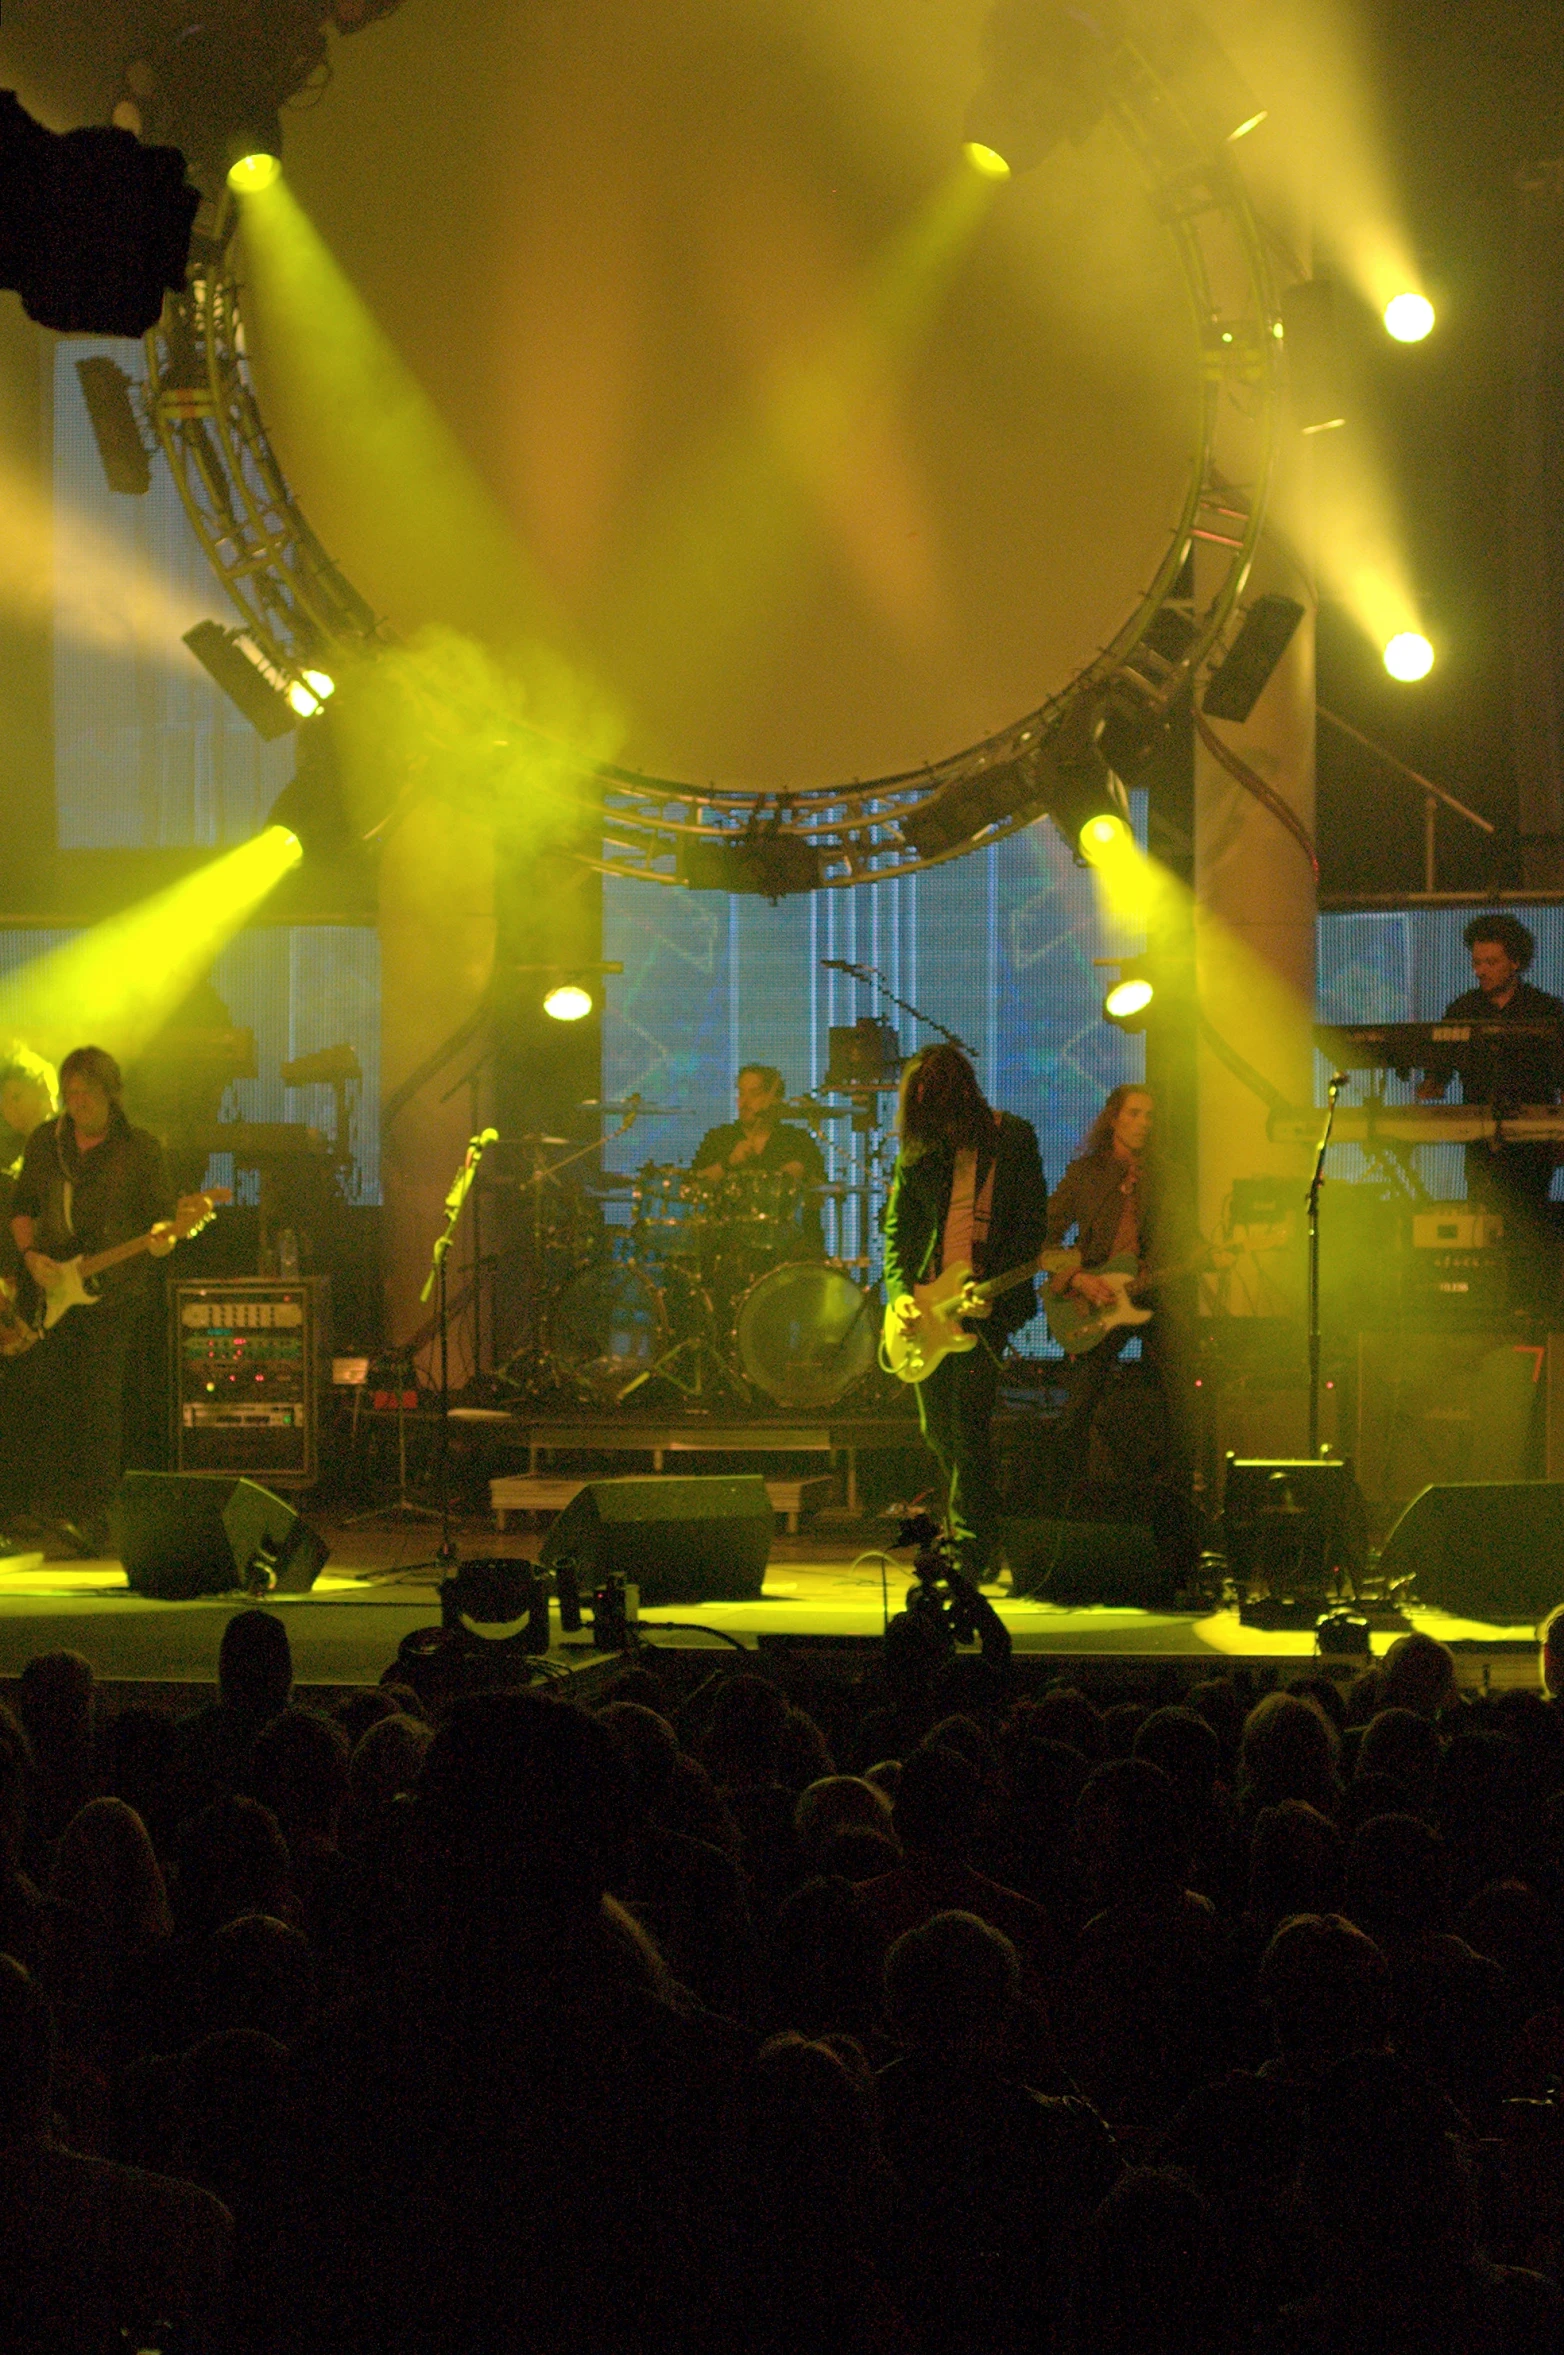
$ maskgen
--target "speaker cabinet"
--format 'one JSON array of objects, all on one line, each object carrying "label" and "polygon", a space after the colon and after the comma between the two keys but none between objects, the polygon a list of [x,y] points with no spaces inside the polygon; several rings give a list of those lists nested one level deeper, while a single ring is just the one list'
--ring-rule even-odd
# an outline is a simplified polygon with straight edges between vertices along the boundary
[{"label": "speaker cabinet", "polygon": [[1497,1626],[1534,1625],[1564,1598],[1564,1481],[1482,1482],[1430,1485],[1411,1501],[1389,1534],[1379,1561],[1380,1576],[1393,1581],[1412,1578],[1422,1604]]},{"label": "speaker cabinet", "polygon": [[1401,1506],[1431,1483],[1520,1482],[1532,1469],[1533,1436],[1544,1420],[1546,1349],[1540,1344],[1519,1343],[1496,1332],[1432,1334],[1362,1333],[1359,1338],[1357,1473],[1364,1495],[1384,1505]]},{"label": "speaker cabinet", "polygon": [[632,1477],[589,1482],[552,1525],[540,1553],[540,1567],[571,1561],[579,1588],[595,1587],[616,1571],[637,1588],[644,1606],[756,1599],[760,1594],[774,1528],[773,1508],[760,1474]]},{"label": "speaker cabinet", "polygon": [[137,1471],[125,1475],[114,1504],[115,1545],[133,1591],[147,1598],[176,1601],[249,1589],[281,1593],[308,1592],[330,1550],[286,1501],[250,1480],[207,1475]]}]

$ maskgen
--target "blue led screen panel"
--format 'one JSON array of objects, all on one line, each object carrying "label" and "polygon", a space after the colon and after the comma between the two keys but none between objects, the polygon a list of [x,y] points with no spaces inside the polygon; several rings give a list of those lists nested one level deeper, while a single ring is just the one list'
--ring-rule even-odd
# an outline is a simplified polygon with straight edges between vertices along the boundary
[{"label": "blue led screen panel", "polygon": [[[605,1153],[605,1166],[628,1172],[647,1162],[687,1165],[704,1130],[733,1116],[736,1071],[749,1060],[776,1064],[790,1092],[818,1089],[829,1067],[829,1028],[872,1013],[895,1023],[905,1053],[936,1038],[851,977],[823,968],[834,957],[878,968],[891,989],[972,1045],[982,1086],[993,1102],[1035,1122],[1050,1183],[1055,1182],[1113,1085],[1144,1076],[1144,1042],[1105,1024],[1099,1008],[1107,976],[1091,959],[1135,952],[1143,942],[1099,915],[1091,877],[1074,865],[1054,828],[1041,821],[1015,836],[921,874],[766,903],[763,899],[664,889],[608,878],[604,888],[604,956],[626,966],[606,987],[602,1092],[612,1100],[633,1092],[676,1109],[672,1117],[644,1119]],[[846,1119],[828,1122],[821,1133],[832,1180],[868,1179],[871,1208],[867,1246],[855,1203],[827,1215],[827,1246],[848,1259],[867,1254],[879,1276],[878,1214],[893,1153],[894,1098],[881,1097],[879,1152],[869,1170]],[[1046,1354],[1039,1323],[1019,1338],[1028,1354]],[[1144,795],[1136,795],[1137,829],[1144,826]]]}]

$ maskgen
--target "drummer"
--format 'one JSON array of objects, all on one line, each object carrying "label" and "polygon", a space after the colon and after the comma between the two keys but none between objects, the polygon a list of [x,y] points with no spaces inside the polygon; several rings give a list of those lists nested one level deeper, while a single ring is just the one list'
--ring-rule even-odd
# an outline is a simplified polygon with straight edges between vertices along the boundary
[{"label": "drummer", "polygon": [[[710,1130],[702,1140],[691,1163],[694,1176],[707,1181],[760,1173],[785,1175],[802,1188],[824,1184],[826,1172],[821,1150],[808,1129],[782,1122],[778,1116],[786,1098],[782,1074],[775,1066],[746,1062],[736,1075],[737,1119]],[[804,1195],[804,1238],[813,1249],[821,1249],[821,1229],[818,1198]]]}]

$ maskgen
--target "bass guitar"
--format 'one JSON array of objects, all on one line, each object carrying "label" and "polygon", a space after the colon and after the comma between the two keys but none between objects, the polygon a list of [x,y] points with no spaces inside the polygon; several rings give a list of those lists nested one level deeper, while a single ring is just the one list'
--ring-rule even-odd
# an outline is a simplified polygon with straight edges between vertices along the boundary
[{"label": "bass guitar", "polygon": [[190,1238],[210,1223],[218,1207],[233,1200],[230,1188],[212,1188],[206,1192],[182,1198],[173,1220],[157,1222],[148,1232],[102,1251],[65,1260],[50,1260],[50,1274],[42,1280],[34,1278],[40,1297],[40,1310],[34,1321],[39,1334],[50,1331],[73,1309],[98,1305],[100,1296],[86,1289],[97,1275],[142,1253],[158,1252]]},{"label": "bass guitar", "polygon": [[1072,1274],[1081,1264],[1080,1253],[1072,1248],[1042,1251],[1034,1260],[978,1283],[969,1264],[958,1263],[926,1283],[914,1285],[911,1293],[885,1309],[881,1350],[882,1367],[906,1385],[925,1381],[948,1355],[968,1352],[977,1345],[979,1335],[960,1321],[1008,1290],[1040,1274]]},{"label": "bass guitar", "polygon": [[1236,1254],[1218,1247],[1203,1247],[1186,1260],[1143,1274],[1133,1255],[1118,1255],[1090,1272],[1112,1288],[1114,1300],[1101,1304],[1092,1303],[1075,1292],[1051,1293],[1044,1304],[1050,1334],[1070,1358],[1083,1356],[1119,1327],[1140,1327],[1151,1321],[1154,1311],[1135,1300],[1134,1294],[1197,1269],[1231,1264]]}]

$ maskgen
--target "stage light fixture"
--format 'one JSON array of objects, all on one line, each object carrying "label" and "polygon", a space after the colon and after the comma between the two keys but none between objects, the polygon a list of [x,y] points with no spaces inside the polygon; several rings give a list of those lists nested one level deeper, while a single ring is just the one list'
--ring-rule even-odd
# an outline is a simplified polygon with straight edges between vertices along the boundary
[{"label": "stage light fixture", "polygon": [[1088,864],[1095,864],[1128,847],[1133,847],[1133,834],[1125,819],[1113,814],[1103,813],[1088,819],[1081,829],[1079,839],[1082,852]]},{"label": "stage light fixture", "polygon": [[335,690],[335,682],[329,674],[317,669],[306,669],[290,683],[286,691],[288,705],[299,719],[308,719],[317,715]]},{"label": "stage light fixture", "polygon": [[572,1023],[587,1018],[595,1008],[592,994],[578,982],[566,982],[553,986],[543,997],[543,1011],[553,1020],[564,1023]]},{"label": "stage light fixture", "polygon": [[970,106],[965,127],[968,147],[984,147],[1003,159],[1012,174],[1037,168],[1065,137],[1079,143],[1088,137],[1107,109],[1109,37],[1091,16],[1058,0],[996,0],[984,30],[985,75]]},{"label": "stage light fixture", "polygon": [[271,186],[281,174],[282,166],[280,156],[262,149],[239,156],[230,166],[227,173],[228,186],[238,195],[258,194]]},{"label": "stage light fixture", "polygon": [[777,825],[765,825],[736,834],[731,841],[687,840],[681,855],[680,877],[689,888],[759,896],[774,901],[818,889],[822,881],[822,862],[817,848],[802,835],[783,832]]},{"label": "stage light fixture", "polygon": [[1413,343],[1426,339],[1436,322],[1433,305],[1424,296],[1411,292],[1403,292],[1392,298],[1384,308],[1383,322],[1388,333],[1398,342]]},{"label": "stage light fixture", "polygon": [[1193,130],[1216,147],[1233,144],[1248,135],[1265,120],[1268,113],[1197,9],[1163,0],[1160,8],[1148,15],[1149,44]]},{"label": "stage light fixture", "polygon": [[1428,639],[1418,632],[1406,631],[1395,634],[1383,648],[1384,667],[1391,677],[1402,683],[1415,683],[1428,675],[1434,664],[1434,650]]},{"label": "stage light fixture", "polygon": [[286,689],[272,678],[242,628],[229,630],[214,620],[205,620],[184,633],[183,641],[215,682],[265,740],[275,740],[297,726],[298,715],[292,707]]},{"label": "stage light fixture", "polygon": [[150,455],[131,399],[132,378],[109,357],[97,356],[74,363],[91,427],[109,489],[123,495],[146,495],[150,486]]},{"label": "stage light fixture", "polygon": [[1011,168],[1005,156],[992,147],[976,140],[965,142],[964,152],[969,163],[980,175],[997,180],[1008,178],[1011,174]]},{"label": "stage light fixture", "polygon": [[1144,1032],[1155,1000],[1155,985],[1144,957],[1119,960],[1119,978],[1105,992],[1101,1006],[1102,1017],[1112,1026],[1132,1035]]}]

